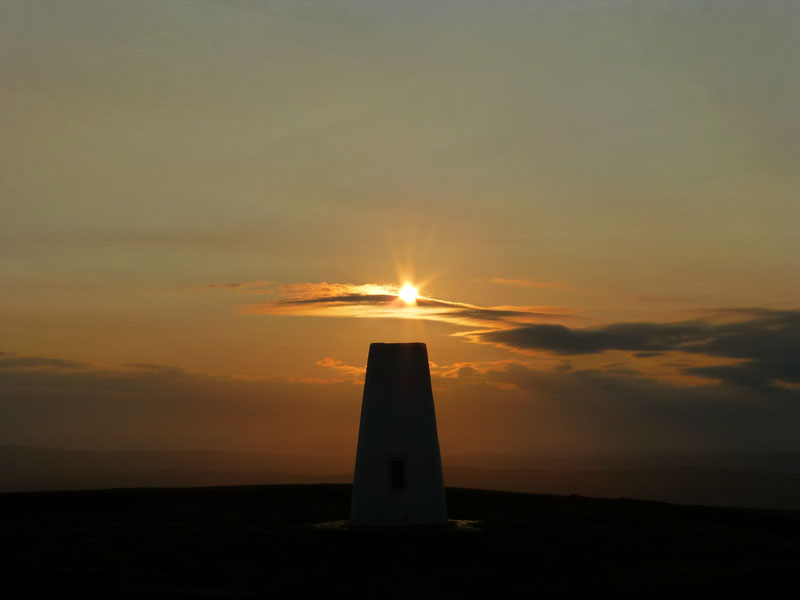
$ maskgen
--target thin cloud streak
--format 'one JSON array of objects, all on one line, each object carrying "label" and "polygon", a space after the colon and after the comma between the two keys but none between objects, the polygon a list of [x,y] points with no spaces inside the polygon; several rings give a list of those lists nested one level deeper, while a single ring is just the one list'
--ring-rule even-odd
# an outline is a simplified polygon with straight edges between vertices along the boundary
[{"label": "thin cloud streak", "polygon": [[535,289],[558,289],[566,291],[572,291],[575,289],[563,282],[555,281],[543,281],[524,279],[512,279],[497,277],[493,277],[489,282],[493,284],[506,285],[510,285]]},{"label": "thin cloud streak", "polygon": [[265,288],[275,283],[273,281],[264,281],[242,282],[220,283],[213,283],[202,286],[202,289],[212,289],[216,288],[237,290],[252,293],[265,293]]},{"label": "thin cloud streak", "polygon": [[54,369],[77,370],[86,369],[90,367],[89,362],[69,360],[58,358],[27,356],[21,356],[13,353],[5,352],[0,352],[0,371],[18,369]]},{"label": "thin cloud streak", "polygon": [[543,306],[508,306],[484,307],[466,303],[419,296],[413,305],[407,305],[399,296],[399,290],[396,286],[375,284],[353,285],[355,284],[301,283],[278,286],[269,291],[276,297],[266,301],[245,305],[240,310],[246,314],[316,316],[360,318],[390,318],[431,320],[465,327],[497,330],[547,320],[576,318],[565,307]]}]

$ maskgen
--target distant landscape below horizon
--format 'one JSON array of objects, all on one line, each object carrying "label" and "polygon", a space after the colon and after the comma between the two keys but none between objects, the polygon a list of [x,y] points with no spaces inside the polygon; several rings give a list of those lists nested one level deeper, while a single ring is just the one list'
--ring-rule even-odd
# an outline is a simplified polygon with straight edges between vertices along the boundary
[{"label": "distant landscape below horizon", "polygon": [[[545,457],[478,453],[462,455],[443,455],[445,485],[451,487],[597,497],[621,497],[689,504],[800,510],[800,452],[700,453],[673,452],[647,456]],[[305,483],[351,483],[354,456],[320,456],[208,450],[160,451],[98,451],[10,446],[0,446],[0,492],[100,489],[128,487],[190,487]]]}]

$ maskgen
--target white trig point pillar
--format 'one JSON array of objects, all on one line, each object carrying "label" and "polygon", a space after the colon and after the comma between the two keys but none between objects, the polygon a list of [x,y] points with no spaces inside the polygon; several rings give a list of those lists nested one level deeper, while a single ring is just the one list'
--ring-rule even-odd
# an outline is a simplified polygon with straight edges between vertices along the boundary
[{"label": "white trig point pillar", "polygon": [[422,343],[371,343],[370,348],[362,404],[351,508],[350,521],[352,525],[405,525],[447,523],[447,516],[440,454],[426,345]]}]

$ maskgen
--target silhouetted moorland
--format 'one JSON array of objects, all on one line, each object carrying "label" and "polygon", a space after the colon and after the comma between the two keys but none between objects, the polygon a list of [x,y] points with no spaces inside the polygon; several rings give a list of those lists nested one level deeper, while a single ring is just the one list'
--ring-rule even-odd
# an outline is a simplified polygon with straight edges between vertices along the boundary
[{"label": "silhouetted moorland", "polygon": [[[535,457],[482,454],[443,456],[445,484],[454,487],[611,498],[624,497],[688,504],[800,510],[800,452],[769,453],[675,454],[660,456]],[[7,446],[0,446],[0,492],[157,487],[191,487],[325,483],[350,483],[353,479],[354,456],[314,456],[209,450],[112,452]]]},{"label": "silhouetted moorland", "polygon": [[331,598],[340,595],[376,598],[444,598],[574,594],[610,590],[619,595],[669,596],[678,592],[760,594],[797,581],[800,564],[800,512],[688,506],[633,500],[539,495],[447,488],[447,501],[451,519],[480,519],[479,532],[415,529],[367,530],[329,530],[310,527],[315,523],[347,519],[351,486],[338,484],[18,493],[0,494],[1,553],[11,591],[27,595],[37,591],[72,592],[113,597],[163,595],[182,597],[246,597],[266,595]]}]

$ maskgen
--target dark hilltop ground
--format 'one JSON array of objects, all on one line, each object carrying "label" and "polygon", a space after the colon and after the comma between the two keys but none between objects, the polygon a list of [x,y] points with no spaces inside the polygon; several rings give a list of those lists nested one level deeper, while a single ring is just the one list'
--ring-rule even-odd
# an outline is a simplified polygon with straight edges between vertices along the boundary
[{"label": "dark hilltop ground", "polygon": [[800,512],[673,505],[660,502],[526,494],[451,488],[446,491],[450,518],[481,520],[478,531],[451,529],[336,530],[310,526],[348,518],[351,485],[332,484],[12,493],[0,494],[0,555],[8,597],[23,597],[41,591],[111,597],[305,597],[430,598],[558,596],[612,592],[618,595],[672,596],[676,593],[762,595],[781,588],[795,589],[800,580]]}]

